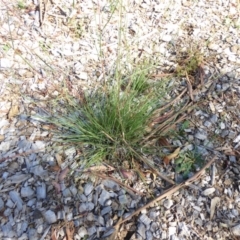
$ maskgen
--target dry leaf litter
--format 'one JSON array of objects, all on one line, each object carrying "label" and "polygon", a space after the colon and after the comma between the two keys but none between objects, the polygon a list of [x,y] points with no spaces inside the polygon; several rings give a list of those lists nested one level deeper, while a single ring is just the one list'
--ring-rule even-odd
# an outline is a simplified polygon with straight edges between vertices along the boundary
[{"label": "dry leaf litter", "polygon": [[[239,2],[234,0],[201,1],[149,1],[121,1],[122,8],[119,4],[115,10],[115,1],[100,1],[40,0],[12,1],[2,0],[0,4],[0,80],[1,84],[0,101],[0,212],[1,216],[0,239],[111,239],[116,225],[120,218],[125,218],[150,200],[147,189],[151,189],[152,197],[162,194],[161,179],[152,179],[151,174],[147,175],[145,183],[136,180],[132,187],[136,192],[122,186],[109,178],[103,179],[85,174],[85,178],[76,172],[70,178],[66,171],[71,168],[79,149],[72,148],[65,150],[51,147],[54,141],[51,126],[42,124],[26,114],[26,107],[34,116],[37,110],[31,106],[31,100],[27,98],[27,93],[39,101],[39,113],[45,109],[44,105],[49,94],[59,96],[61,89],[57,87],[67,77],[71,83],[72,94],[76,93],[79,86],[84,89],[97,85],[111,69],[118,56],[119,43],[122,47],[121,64],[132,64],[127,62],[129,54],[137,62],[146,57],[158,63],[159,72],[167,72],[176,66],[176,50],[185,51],[188,46],[197,46],[206,57],[213,57],[214,61],[207,61],[204,65],[204,87],[194,90],[192,98],[197,102],[204,98],[203,104],[191,112],[191,126],[184,130],[188,138],[171,142],[178,148],[192,150],[195,145],[201,154],[209,158],[217,155],[217,160],[203,177],[187,188],[183,188],[149,208],[142,210],[140,214],[119,227],[115,233],[116,239],[236,239],[240,234],[240,191],[239,187],[240,107],[240,67]],[[188,86],[180,81],[172,81],[176,85],[169,98],[176,96]],[[174,172],[160,167],[174,181]],[[119,28],[123,29],[124,38],[119,39]]]}]

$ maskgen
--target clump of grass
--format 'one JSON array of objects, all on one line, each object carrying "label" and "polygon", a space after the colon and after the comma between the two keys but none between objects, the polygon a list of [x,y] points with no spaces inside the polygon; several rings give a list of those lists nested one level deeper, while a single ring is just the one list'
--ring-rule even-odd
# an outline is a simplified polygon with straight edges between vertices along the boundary
[{"label": "clump of grass", "polygon": [[186,75],[186,73],[191,76],[193,76],[197,73],[203,62],[203,55],[200,51],[196,50],[191,50],[189,49],[181,55],[178,61],[178,64],[175,71],[177,76],[180,77],[185,77]]},{"label": "clump of grass", "polygon": [[109,81],[105,83],[103,87],[84,95],[84,101],[79,101],[69,96],[67,101],[64,102],[65,114],[55,114],[46,118],[47,121],[56,125],[59,129],[57,132],[58,140],[68,145],[75,145],[82,150],[85,160],[83,164],[87,167],[93,164],[97,164],[103,161],[107,161],[121,165],[121,161],[130,160],[133,158],[139,159],[141,152],[141,147],[140,143],[146,135],[148,123],[155,109],[161,105],[161,97],[166,90],[163,83],[161,88],[158,83],[158,92],[155,85],[148,82],[146,70],[137,70],[127,78],[123,78],[123,80]]}]

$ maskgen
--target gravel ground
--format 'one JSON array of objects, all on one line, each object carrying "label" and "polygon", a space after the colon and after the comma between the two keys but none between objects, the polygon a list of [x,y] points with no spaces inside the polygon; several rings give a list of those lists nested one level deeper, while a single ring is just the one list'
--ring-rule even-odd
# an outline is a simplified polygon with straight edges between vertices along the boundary
[{"label": "gravel ground", "polygon": [[[126,217],[148,201],[146,189],[151,189],[154,196],[161,194],[163,189],[152,181],[150,174],[146,176],[146,183],[137,180],[129,190],[110,178],[102,179],[87,175],[77,179],[78,171],[71,178],[67,174],[66,166],[70,166],[80,153],[74,148],[64,149],[53,147],[52,127],[33,120],[30,116],[36,113],[31,100],[28,96],[41,101],[41,109],[50,93],[58,97],[64,89],[61,84],[66,79],[71,82],[72,94],[76,93],[79,86],[83,89],[96,86],[111,71],[117,58],[121,55],[121,66],[131,68],[146,58],[158,64],[159,74],[167,73],[176,66],[178,53],[197,48],[204,56],[205,85],[200,89],[195,89],[192,97],[194,101],[202,101],[200,105],[189,114],[191,125],[185,130],[185,137],[171,142],[174,146],[179,146],[183,150],[197,148],[199,152],[209,160],[214,156],[218,158],[208,172],[190,187],[181,189],[169,197],[140,212],[140,214],[121,225],[116,234],[117,239],[237,239],[240,235],[240,190],[239,185],[240,127],[239,123],[240,115],[240,33],[240,3],[236,0],[196,1],[192,0],[172,1],[128,1],[122,0],[122,8],[117,1],[89,1],[53,0],[14,1],[1,0],[0,5],[0,80],[1,84],[0,95],[0,223],[0,239],[111,239],[113,228],[121,217]],[[176,95],[188,87],[179,79],[172,94]],[[169,177],[173,173],[169,170]]]}]

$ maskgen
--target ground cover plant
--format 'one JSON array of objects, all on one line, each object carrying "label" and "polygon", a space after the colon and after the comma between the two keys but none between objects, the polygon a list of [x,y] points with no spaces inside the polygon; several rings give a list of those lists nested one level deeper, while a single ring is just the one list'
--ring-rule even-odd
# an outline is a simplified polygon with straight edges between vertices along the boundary
[{"label": "ground cover plant", "polygon": [[47,122],[53,124],[59,129],[55,131],[57,137],[56,140],[66,145],[74,145],[81,149],[83,156],[82,160],[80,164],[86,167],[106,161],[110,164],[116,164],[121,165],[121,162],[128,160],[132,164],[132,159],[136,159],[141,160],[148,164],[149,163],[144,157],[140,157],[144,151],[150,151],[150,146],[144,148],[142,143],[147,137],[151,131],[151,124],[156,110],[162,107],[167,89],[167,82],[163,80],[159,82],[153,82],[149,81],[148,67],[138,67],[126,77],[120,74],[111,80],[109,79],[103,83],[101,87],[88,91],[82,92],[81,97],[76,98],[67,93],[67,97],[62,101],[62,105],[64,112],[51,113],[42,119]]}]

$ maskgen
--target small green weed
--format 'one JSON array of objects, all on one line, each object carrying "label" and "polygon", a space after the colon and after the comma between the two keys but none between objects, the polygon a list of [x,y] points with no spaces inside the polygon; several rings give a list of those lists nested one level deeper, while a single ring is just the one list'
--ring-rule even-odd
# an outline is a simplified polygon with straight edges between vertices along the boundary
[{"label": "small green weed", "polygon": [[26,9],[27,8],[24,1],[20,0],[19,2],[18,0],[17,7],[20,9]]},{"label": "small green weed", "polygon": [[184,178],[187,178],[190,171],[195,170],[196,170],[196,167],[202,167],[204,164],[204,160],[201,154],[200,154],[196,151],[192,150],[194,151],[189,151],[182,153],[181,152],[179,156],[175,161],[176,167],[175,169],[177,173],[182,173]]},{"label": "small green weed", "polygon": [[189,128],[190,124],[190,121],[189,120],[185,120],[181,125],[179,128],[179,130],[178,134],[182,137],[186,136],[185,135],[185,131],[184,130],[188,128]]},{"label": "small green weed", "polygon": [[182,54],[178,62],[178,66],[176,68],[176,75],[179,77],[185,77],[186,75],[186,73],[191,76],[195,75],[201,65],[203,61],[203,54],[198,51],[188,50]]},{"label": "small green weed", "polygon": [[3,45],[3,50],[6,52],[10,50],[11,49],[11,45],[7,43]]}]

